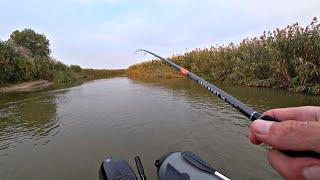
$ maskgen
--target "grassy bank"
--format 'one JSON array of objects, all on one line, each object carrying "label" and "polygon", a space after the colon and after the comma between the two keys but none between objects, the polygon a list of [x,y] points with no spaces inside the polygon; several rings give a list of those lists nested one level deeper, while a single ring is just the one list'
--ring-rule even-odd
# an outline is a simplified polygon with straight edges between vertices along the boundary
[{"label": "grassy bank", "polygon": [[[227,46],[213,46],[209,48],[193,50],[182,55],[170,57],[173,61],[208,80],[226,82],[250,86],[265,87],[273,87],[282,88],[297,92],[305,92],[315,94],[320,94],[320,24],[315,17],[309,26],[302,27],[297,23],[282,29],[277,29],[273,31],[266,31],[259,37],[245,39],[239,44],[232,43]],[[146,62],[129,67],[127,74],[130,76],[142,76],[177,77],[177,74],[161,62],[152,63]]]},{"label": "grassy bank", "polygon": [[178,73],[169,66],[162,62],[158,61],[147,61],[141,63],[130,66],[127,70],[127,75],[130,77],[147,77],[168,78],[173,78],[184,77]]}]

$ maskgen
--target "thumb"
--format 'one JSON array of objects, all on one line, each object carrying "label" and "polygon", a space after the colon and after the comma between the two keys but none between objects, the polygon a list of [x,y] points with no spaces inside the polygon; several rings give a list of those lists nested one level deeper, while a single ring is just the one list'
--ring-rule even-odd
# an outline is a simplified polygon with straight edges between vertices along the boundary
[{"label": "thumb", "polygon": [[320,123],[316,121],[309,122],[295,121],[290,120],[281,122],[276,122],[257,120],[252,123],[250,127],[252,134],[256,139],[277,149],[284,150],[302,151],[306,151],[310,150],[311,151],[320,152]]}]

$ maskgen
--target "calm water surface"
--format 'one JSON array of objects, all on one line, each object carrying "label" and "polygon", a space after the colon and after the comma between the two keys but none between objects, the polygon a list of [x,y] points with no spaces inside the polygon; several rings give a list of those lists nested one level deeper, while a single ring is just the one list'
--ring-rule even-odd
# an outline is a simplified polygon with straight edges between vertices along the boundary
[{"label": "calm water surface", "polygon": [[[109,155],[117,156],[126,159],[134,166],[134,155],[140,155],[149,179],[155,179],[156,175],[153,164],[156,159],[169,152],[189,150],[210,162],[214,167],[233,179],[281,179],[267,164],[265,147],[251,145],[248,140],[247,135],[249,121],[236,111],[195,83],[186,79],[174,79],[166,80],[162,79],[134,80],[123,77],[88,82],[76,87],[36,92],[0,95],[0,179],[98,179],[98,171],[101,161]],[[224,85],[219,86],[259,111],[263,111],[269,108],[308,105],[320,105],[320,97],[316,96],[297,94],[279,90],[239,87]]]}]

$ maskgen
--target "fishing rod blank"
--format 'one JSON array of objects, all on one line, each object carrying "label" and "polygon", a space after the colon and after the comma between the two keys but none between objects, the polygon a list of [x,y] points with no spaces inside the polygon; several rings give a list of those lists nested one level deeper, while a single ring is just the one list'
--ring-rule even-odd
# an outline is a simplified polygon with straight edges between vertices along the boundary
[{"label": "fishing rod blank", "polygon": [[[237,99],[210,83],[182,67],[174,63],[170,60],[162,57],[156,54],[149,51],[142,49],[140,49],[136,51],[136,52],[140,51],[148,53],[158,58],[166,63],[182,74],[188,77],[204,87],[211,92],[229,104],[247,117],[252,121],[259,119],[265,120],[269,121],[280,122],[280,121],[272,117],[258,112],[249,107]],[[317,153],[312,151],[280,151],[287,155],[293,157],[314,157],[320,159],[320,154]]]}]

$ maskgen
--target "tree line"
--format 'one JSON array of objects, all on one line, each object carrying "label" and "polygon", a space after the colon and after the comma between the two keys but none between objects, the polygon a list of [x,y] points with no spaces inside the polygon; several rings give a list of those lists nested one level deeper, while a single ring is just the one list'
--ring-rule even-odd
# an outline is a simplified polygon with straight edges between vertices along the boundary
[{"label": "tree line", "polygon": [[67,65],[50,57],[50,45],[49,41],[44,34],[38,33],[31,29],[25,29],[21,31],[17,30],[13,32],[7,41],[0,40],[0,86],[26,81],[39,80],[47,80],[55,82],[64,82],[73,81],[82,78],[89,78],[87,79],[106,77],[109,75],[124,73],[124,71],[102,70],[95,70],[91,69],[83,70],[79,65]]},{"label": "tree line", "polygon": [[[241,43],[237,44],[232,43],[226,46],[212,46],[208,48],[192,50],[184,54],[171,57],[173,61],[208,80],[216,81],[229,82],[244,85],[264,87],[278,87],[299,92],[306,92],[316,94],[320,94],[320,25],[316,17],[308,26],[302,27],[297,23],[288,26],[282,29],[277,29],[273,31],[266,31],[259,37],[244,39]],[[161,62],[146,62],[129,67],[128,74],[132,76],[150,76],[150,75],[162,77],[174,74],[172,70],[166,66]]]}]

